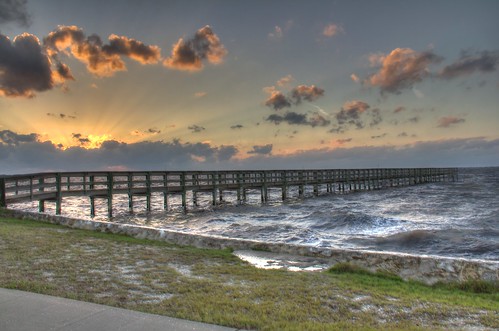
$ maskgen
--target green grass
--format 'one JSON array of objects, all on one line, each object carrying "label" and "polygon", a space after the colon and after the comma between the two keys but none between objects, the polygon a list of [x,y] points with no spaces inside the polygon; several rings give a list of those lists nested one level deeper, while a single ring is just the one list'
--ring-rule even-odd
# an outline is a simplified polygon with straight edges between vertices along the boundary
[{"label": "green grass", "polygon": [[264,330],[378,330],[457,329],[472,326],[483,328],[499,328],[499,292],[496,284],[480,282],[457,284],[441,284],[431,287],[415,282],[406,282],[393,275],[373,274],[342,263],[328,271],[308,273],[257,269],[233,256],[230,250],[212,250],[178,246],[163,242],[136,239],[126,236],[72,229],[40,222],[14,219],[0,213],[0,287],[11,288],[64,297],[159,314],[240,328]]}]

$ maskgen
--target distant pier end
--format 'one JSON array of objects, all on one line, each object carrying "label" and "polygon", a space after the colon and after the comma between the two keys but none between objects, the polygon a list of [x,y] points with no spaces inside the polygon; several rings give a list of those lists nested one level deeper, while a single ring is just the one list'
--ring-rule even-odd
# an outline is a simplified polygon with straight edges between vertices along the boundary
[{"label": "distant pier end", "polygon": [[45,212],[45,202],[55,202],[57,215],[61,214],[63,197],[84,196],[90,198],[90,215],[95,217],[95,199],[106,199],[109,219],[113,214],[113,196],[119,194],[129,195],[129,211],[133,211],[134,196],[146,196],[146,210],[151,211],[151,194],[163,194],[164,210],[168,210],[168,200],[170,195],[180,195],[183,209],[187,211],[187,195],[192,196],[192,203],[196,205],[198,192],[209,192],[212,196],[212,204],[215,205],[222,200],[224,191],[236,192],[238,203],[245,202],[248,190],[259,191],[262,203],[267,202],[269,189],[281,189],[283,201],[288,198],[290,187],[298,187],[298,196],[302,197],[307,187],[313,189],[313,195],[318,196],[321,192],[341,194],[359,191],[364,191],[445,181],[457,181],[458,168],[392,168],[390,169],[350,169],[304,170],[226,171],[164,171],[104,172],[66,172],[0,176],[0,207],[6,208],[9,204],[33,201],[39,201],[39,212]]}]

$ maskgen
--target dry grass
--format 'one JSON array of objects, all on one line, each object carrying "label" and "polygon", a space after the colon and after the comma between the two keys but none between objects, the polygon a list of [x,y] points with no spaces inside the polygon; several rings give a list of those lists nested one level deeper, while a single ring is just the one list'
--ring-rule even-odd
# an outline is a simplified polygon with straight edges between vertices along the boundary
[{"label": "dry grass", "polygon": [[267,330],[390,329],[394,330],[445,329],[499,329],[499,295],[496,287],[492,287],[492,293],[476,293],[454,287],[428,287],[418,283],[404,282],[389,276],[371,275],[355,271],[300,273],[278,270],[265,270],[257,269],[238,259],[227,250],[209,250],[175,246],[166,243],[140,240],[127,237],[72,229],[31,221],[22,221],[0,216],[0,286],[30,291],[148,312],[241,328]]}]

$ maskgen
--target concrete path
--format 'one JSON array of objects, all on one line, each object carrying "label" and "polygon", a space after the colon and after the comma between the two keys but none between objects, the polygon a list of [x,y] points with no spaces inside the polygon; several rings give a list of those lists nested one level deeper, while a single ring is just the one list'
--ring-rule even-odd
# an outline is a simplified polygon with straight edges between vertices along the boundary
[{"label": "concrete path", "polygon": [[199,331],[229,331],[234,329],[156,315],[149,314],[101,305],[38,294],[0,288],[0,331],[33,331],[44,330],[71,331],[102,330],[111,331],[115,330],[126,331],[141,331],[145,330],[152,331],[160,330]]}]

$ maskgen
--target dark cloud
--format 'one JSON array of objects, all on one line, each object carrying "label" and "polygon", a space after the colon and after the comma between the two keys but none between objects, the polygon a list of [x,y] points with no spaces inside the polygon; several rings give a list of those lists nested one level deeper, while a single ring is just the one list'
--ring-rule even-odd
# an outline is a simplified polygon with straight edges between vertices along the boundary
[{"label": "dark cloud", "polygon": [[463,52],[457,61],[445,67],[440,71],[439,76],[444,79],[451,79],[463,76],[467,76],[477,72],[488,73],[496,71],[499,65],[499,51],[484,51],[480,52],[473,54],[469,52]]},{"label": "dark cloud", "polygon": [[383,133],[383,134],[371,136],[371,139],[378,139],[383,138],[388,135],[386,134],[388,133]]},{"label": "dark cloud", "polygon": [[418,123],[420,121],[420,117],[418,116],[414,116],[416,117],[409,118],[408,121],[412,123]]},{"label": "dark cloud", "polygon": [[39,135],[34,133],[28,134],[19,134],[9,130],[2,130],[4,131],[0,131],[0,145],[7,145],[18,146],[19,144],[26,143],[35,142],[39,139]]},{"label": "dark cloud", "polygon": [[161,133],[161,130],[160,130],[156,128],[149,128],[146,132],[150,134],[157,134]]},{"label": "dark cloud", "polygon": [[115,72],[127,70],[122,57],[128,57],[142,64],[153,64],[158,63],[161,57],[159,47],[153,45],[149,46],[139,41],[124,36],[110,35],[108,44],[104,44],[100,37],[94,34],[87,37],[84,33],[82,29],[76,26],[59,26],[56,30],[52,31],[44,40],[44,44],[47,49],[48,54],[60,65],[60,53],[70,54],[87,65],[87,70],[98,77],[112,76]]},{"label": "dark cloud", "polygon": [[223,145],[215,149],[216,160],[221,161],[228,161],[234,157],[238,152],[238,150],[235,146],[231,145]]},{"label": "dark cloud", "polygon": [[[304,100],[311,102],[316,100],[324,95],[324,90],[314,85],[308,86],[304,85],[300,85],[290,90],[289,96],[286,96],[283,92],[279,91],[273,86],[264,88],[265,92],[269,93],[269,98],[265,101],[265,105],[272,108],[276,111],[285,108],[289,108],[293,105],[298,105]],[[281,82],[282,78],[278,83]]]},{"label": "dark cloud", "polygon": [[363,129],[367,124],[371,127],[374,127],[383,121],[380,110],[377,108],[371,109],[370,105],[362,101],[356,100],[345,102],[345,103],[339,112],[335,115],[336,123],[330,131],[334,133],[342,133],[353,127],[357,129]]},{"label": "dark cloud", "polygon": [[273,147],[273,145],[272,144],[268,144],[266,145],[256,145],[252,147],[254,148],[246,153],[249,154],[253,154],[266,155],[270,155],[272,151]]},{"label": "dark cloud", "polygon": [[[255,146],[253,155],[247,159],[233,158],[239,152],[235,146],[215,146],[205,143],[182,143],[178,140],[167,142],[144,142],[128,144],[116,141],[105,141],[99,148],[89,149],[74,147],[63,149],[49,141],[43,142],[37,141],[35,133],[25,135],[9,132],[8,136],[18,143],[0,143],[0,168],[2,173],[6,174],[48,171],[104,171],[119,168],[133,170],[200,170],[249,169],[347,168],[400,167],[497,166],[499,162],[499,139],[491,140],[482,137],[419,142],[398,146],[368,146],[330,149],[324,148],[309,150],[283,155],[269,155],[272,149],[272,145]],[[6,133],[0,133],[3,142]],[[268,153],[255,153],[256,151]]]},{"label": "dark cloud", "polygon": [[11,97],[33,97],[36,92],[40,92],[52,89],[54,84],[50,60],[44,52],[37,37],[28,33],[24,33],[14,38],[12,42],[5,36],[0,34],[0,95]]},{"label": "dark cloud", "polygon": [[337,122],[337,126],[330,131],[335,132],[344,132],[348,127],[353,126],[359,129],[364,127],[364,123],[360,115],[367,111],[370,107],[367,103],[361,101],[353,100],[345,103],[340,111],[335,116]]},{"label": "dark cloud", "polygon": [[342,145],[352,141],[354,139],[352,138],[347,138],[343,139],[337,139],[336,142],[340,145]]},{"label": "dark cloud", "polygon": [[465,119],[463,118],[452,116],[446,116],[438,119],[438,123],[437,127],[442,128],[448,128],[451,126],[461,123],[465,122]]},{"label": "dark cloud", "polygon": [[236,124],[238,125],[234,125],[229,128],[233,129],[242,129],[244,126],[240,124]]},{"label": "dark cloud", "polygon": [[403,132],[399,134],[398,133],[398,137],[406,137],[409,135],[405,132]]},{"label": "dark cloud", "polygon": [[58,118],[61,119],[76,119],[76,116],[63,114],[64,113],[57,114],[51,113],[47,113],[47,116],[52,117]]},{"label": "dark cloud", "polygon": [[197,31],[193,38],[185,40],[181,37],[173,47],[171,56],[162,63],[169,68],[180,70],[197,71],[203,69],[203,61],[206,61],[212,64],[218,64],[222,62],[227,53],[227,51],[216,34],[212,30],[210,26],[205,26]]},{"label": "dark cloud", "polygon": [[85,136],[80,133],[72,133],[72,136],[73,140],[77,142],[80,146],[84,147],[88,145],[91,142],[89,138]]},{"label": "dark cloud", "polygon": [[[183,143],[178,140],[174,140],[170,142],[142,142],[129,144],[113,140],[104,141],[99,148],[87,149],[80,147],[72,147],[65,149],[48,141],[44,142],[36,141],[37,134],[25,135],[9,133],[9,137],[15,135],[17,143],[4,144],[0,142],[0,170],[5,173],[20,173],[44,171],[103,171],[118,168],[134,170],[195,170],[199,169],[208,170],[216,170],[225,166],[238,153],[238,149],[231,145],[213,146],[207,143]],[[83,135],[76,133],[72,136],[85,140]],[[0,137],[4,137],[3,132]]]},{"label": "dark cloud", "polygon": [[282,122],[284,122],[291,125],[306,125],[310,124],[308,123],[306,115],[297,113],[295,112],[286,112],[284,115],[274,114],[269,115],[266,120],[275,124],[278,125]]},{"label": "dark cloud", "polygon": [[282,92],[278,91],[273,91],[265,102],[265,105],[272,108],[277,111],[283,108],[287,108],[291,107],[291,102]]},{"label": "dark cloud", "polygon": [[324,90],[315,86],[315,85],[308,86],[304,85],[299,85],[291,90],[291,97],[294,101],[295,104],[299,104],[302,100],[302,99],[306,100],[310,102],[314,101],[320,97],[324,95]]},{"label": "dark cloud", "polygon": [[306,114],[302,114],[294,112],[286,112],[284,115],[272,114],[266,118],[266,121],[272,122],[277,125],[281,124],[282,122],[286,123],[290,125],[308,125],[313,127],[320,126],[326,126],[330,124],[330,120],[328,120],[325,116],[318,112],[315,112],[308,116]]},{"label": "dark cloud", "polygon": [[387,93],[399,94],[404,89],[412,88],[414,84],[422,81],[425,77],[429,76],[429,65],[441,62],[443,58],[430,51],[422,52],[417,52],[409,48],[396,48],[389,55],[381,54],[375,54],[370,56],[371,65],[379,68],[378,72],[368,77],[364,82],[369,85],[379,87],[382,94]]},{"label": "dark cloud", "polygon": [[195,133],[198,133],[204,131],[205,129],[204,127],[196,125],[191,125],[193,126],[189,126],[188,129]]},{"label": "dark cloud", "polygon": [[0,24],[15,22],[22,26],[26,27],[30,25],[31,21],[31,18],[27,10],[27,0],[0,0]]},{"label": "dark cloud", "polygon": [[381,115],[381,111],[379,109],[375,108],[376,109],[372,109],[370,113],[371,115],[371,120],[369,124],[370,127],[373,127],[379,124],[383,121],[383,119]]}]

